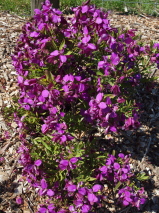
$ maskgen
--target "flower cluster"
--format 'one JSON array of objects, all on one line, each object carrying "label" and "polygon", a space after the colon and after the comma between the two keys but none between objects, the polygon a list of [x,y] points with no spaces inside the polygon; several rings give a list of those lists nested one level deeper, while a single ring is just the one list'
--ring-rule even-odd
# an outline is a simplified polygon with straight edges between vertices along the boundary
[{"label": "flower cluster", "polygon": [[144,204],[145,202],[145,196],[143,196],[144,189],[142,187],[140,190],[136,191],[131,187],[130,187],[126,186],[128,187],[123,188],[118,191],[119,199],[120,202],[123,203],[124,206],[127,206],[131,204],[133,206],[138,207],[136,208],[140,209],[140,205]]},{"label": "flower cluster", "polygon": [[97,178],[101,181],[105,178],[109,179],[107,180],[114,182],[112,183],[124,182],[126,181],[133,175],[130,170],[129,160],[128,156],[123,156],[125,155],[121,153],[121,154],[117,155],[122,159],[123,162],[121,166],[117,160],[119,159],[114,158],[116,157],[112,155],[111,154],[107,160],[105,165],[99,168],[100,174],[98,174]]},{"label": "flower cluster", "polygon": [[[121,129],[128,130],[139,126],[138,106],[134,99],[134,94],[138,86],[147,79],[147,72],[151,66],[158,62],[158,43],[152,47],[139,45],[135,39],[135,30],[126,31],[111,27],[108,18],[108,14],[86,3],[81,6],[72,9],[73,17],[65,17],[61,11],[52,8],[50,1],[46,0],[41,10],[35,8],[35,14],[32,20],[24,25],[12,58],[18,76],[17,79],[19,87],[19,104],[21,113],[17,112],[14,115],[19,127],[19,131],[22,144],[18,151],[21,155],[20,162],[24,167],[23,172],[31,186],[36,188],[40,195],[48,197],[45,205],[41,205],[38,211],[42,213],[49,212],[56,212],[60,213],[69,212],[92,212],[96,207],[100,207],[104,198],[103,185],[107,182],[111,182],[114,187],[121,182],[118,192],[120,204],[139,207],[144,201],[142,190],[137,191],[131,186],[126,186],[127,181],[131,179],[132,175],[129,164],[129,157],[119,153],[118,159],[113,155],[108,156],[95,146],[95,135],[91,138],[88,134],[93,128],[104,129],[104,134],[111,132],[117,132]],[[26,139],[29,134],[31,143]],[[107,159],[106,163],[99,159]]]},{"label": "flower cluster", "polygon": [[126,100],[131,100],[130,94],[135,84],[136,87],[144,77],[144,71],[148,68],[141,65],[143,57],[151,52],[148,48],[139,46],[134,39],[135,34],[133,30],[130,30],[125,33],[111,27],[107,18],[108,14],[101,11],[93,6],[85,5],[73,9],[74,17],[66,19],[59,10],[53,9],[48,1],[46,1],[42,10],[36,9],[33,21],[28,23],[23,26],[23,33],[20,37],[12,59],[18,75],[18,84],[20,88],[20,94],[19,103],[24,109],[33,111],[40,114],[41,119],[43,123],[41,132],[45,133],[55,128],[56,132],[53,136],[53,140],[56,140],[62,143],[70,139],[70,135],[65,133],[67,128],[59,130],[59,124],[61,119],[65,120],[66,106],[68,102],[75,106],[79,106],[81,115],[86,121],[105,128],[105,133],[122,129],[136,128],[139,125],[136,113],[137,108],[133,102],[128,106]]},{"label": "flower cluster", "polygon": [[[24,167],[23,174],[27,179],[31,186],[38,192],[40,196],[48,196],[44,204],[39,206],[38,213],[55,213],[82,212],[80,213],[94,212],[95,208],[100,208],[103,204],[107,197],[104,188],[104,184],[111,184],[115,188],[120,182],[120,184],[116,190],[117,190],[116,194],[118,194],[117,202],[124,206],[131,205],[136,207],[139,209],[141,204],[144,204],[146,200],[146,196],[144,194],[144,189],[135,189],[134,186],[126,186],[127,181],[130,180],[133,175],[130,169],[129,160],[129,156],[122,153],[118,154],[118,159],[113,155],[109,155],[104,165],[96,169],[95,173],[92,176],[93,183],[89,184],[85,181],[76,182],[77,175],[74,171],[78,165],[79,168],[81,166],[76,162],[85,160],[81,156],[80,158],[74,157],[69,160],[61,160],[58,164],[56,170],[67,171],[65,179],[62,181],[55,181],[50,189],[47,181],[47,177],[45,173],[41,170],[42,162],[41,160],[31,161],[29,157],[29,151],[23,144],[19,150],[22,154],[20,160],[21,163]],[[67,206],[62,207],[67,200]],[[74,178],[70,175],[74,172]]]}]

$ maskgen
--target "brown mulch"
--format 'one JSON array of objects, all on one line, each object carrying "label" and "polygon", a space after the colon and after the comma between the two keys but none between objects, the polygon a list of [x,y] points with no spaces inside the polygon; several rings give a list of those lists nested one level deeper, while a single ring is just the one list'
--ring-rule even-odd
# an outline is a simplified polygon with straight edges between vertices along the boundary
[{"label": "brown mulch", "polygon": [[[141,211],[132,208],[124,210],[120,212],[130,212],[159,213],[159,87],[158,80],[152,92],[140,91],[140,93],[135,95],[142,104],[141,119],[141,126],[138,130],[123,132],[118,136],[117,135],[112,137],[112,150],[114,149],[118,152],[131,153],[132,157],[131,166],[134,171],[138,170],[142,172],[144,171],[151,176],[149,180],[144,182],[143,184],[148,194],[149,200],[143,207]],[[15,122],[11,122],[8,127],[1,112],[0,113],[0,157],[4,157],[4,162],[0,162],[0,213],[15,213],[13,212],[31,213],[35,212],[35,206],[40,202],[39,198],[34,191],[28,190],[28,186],[25,180],[23,182],[19,181],[22,177],[20,176],[21,166],[17,163],[18,157],[16,150],[20,143],[16,130],[17,126]],[[3,107],[12,107],[12,97],[18,95],[18,89],[16,85],[16,74],[12,64],[10,55],[12,54],[14,46],[16,45],[16,41],[21,31],[21,27],[27,20],[27,18],[23,18],[16,15],[5,12],[0,12],[0,112]],[[145,43],[148,43],[152,40],[159,42],[159,19],[152,17],[127,15],[123,15],[112,13],[109,16],[111,23],[114,27],[122,27],[128,29],[137,29],[142,39]],[[20,194],[24,199],[24,204],[19,206],[15,202],[15,198]],[[159,76],[159,70],[153,70],[153,75]],[[4,134],[7,134],[7,130],[11,136],[6,139],[4,138]],[[109,211],[114,212],[113,208]]]}]

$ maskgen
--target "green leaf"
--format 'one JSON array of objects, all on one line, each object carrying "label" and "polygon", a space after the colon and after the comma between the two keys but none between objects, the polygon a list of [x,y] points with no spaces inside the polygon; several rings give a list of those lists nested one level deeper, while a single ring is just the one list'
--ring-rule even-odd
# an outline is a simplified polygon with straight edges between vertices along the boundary
[{"label": "green leaf", "polygon": [[122,183],[120,182],[118,182],[115,187],[114,190],[115,193],[119,187],[120,187]]},{"label": "green leaf", "polygon": [[62,50],[65,45],[65,39],[63,39],[59,47],[59,50]]},{"label": "green leaf", "polygon": [[89,181],[93,181],[97,179],[95,178],[91,177],[87,177],[86,180]]},{"label": "green leaf", "polygon": [[99,71],[97,71],[96,74],[102,76],[103,76],[103,73]]},{"label": "green leaf", "polygon": [[138,179],[136,180],[142,181],[147,180],[151,177],[148,176],[147,177],[145,173],[139,173],[136,178]]},{"label": "green leaf", "polygon": [[50,71],[46,70],[45,72],[46,78],[48,82],[53,82],[54,81],[54,77],[52,73]]},{"label": "green leaf", "polygon": [[52,39],[52,43],[55,50],[59,49],[58,48],[55,42],[54,43],[54,39]]},{"label": "green leaf", "polygon": [[45,147],[47,150],[52,151],[51,147],[46,143],[42,140],[41,141],[41,142]]},{"label": "green leaf", "polygon": [[65,55],[71,55],[72,53],[72,51],[68,51]]},{"label": "green leaf", "polygon": [[104,97],[108,97],[113,98],[117,96],[113,94],[112,94],[105,94]]}]

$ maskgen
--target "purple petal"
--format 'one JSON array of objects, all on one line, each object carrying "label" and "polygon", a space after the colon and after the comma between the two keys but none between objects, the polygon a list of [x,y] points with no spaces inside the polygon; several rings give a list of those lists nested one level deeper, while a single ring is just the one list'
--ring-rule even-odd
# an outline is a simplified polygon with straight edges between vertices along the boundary
[{"label": "purple petal", "polygon": [[123,202],[124,207],[125,206],[129,205],[129,202],[125,200]]},{"label": "purple petal", "polygon": [[84,6],[82,6],[82,13],[86,13],[88,11],[89,7],[86,5]]},{"label": "purple petal", "polygon": [[18,76],[18,83],[23,83],[24,78],[22,76]]},{"label": "purple petal", "polygon": [[112,132],[117,132],[117,131],[116,127],[112,126],[110,128],[111,133]]},{"label": "purple petal", "polygon": [[103,186],[102,188],[102,185],[97,184],[95,185],[94,185],[92,189],[93,189],[93,192],[99,192],[97,191],[102,190]]},{"label": "purple petal", "polygon": [[45,98],[49,96],[49,91],[47,90],[43,90],[42,92],[42,96]]},{"label": "purple petal", "polygon": [[61,170],[65,170],[67,167],[69,163],[69,161],[67,160],[61,160],[59,166],[59,167]]},{"label": "purple petal", "polygon": [[68,191],[71,192],[75,192],[77,190],[77,186],[75,185],[69,185],[67,188]]},{"label": "purple petal", "polygon": [[105,166],[102,166],[99,170],[104,174],[106,174],[108,170],[109,169]]},{"label": "purple petal", "polygon": [[82,44],[83,43],[85,44],[89,42],[91,38],[90,35],[85,36],[82,40]]},{"label": "purple petal", "polygon": [[51,51],[50,56],[58,56],[59,55],[59,51],[57,50],[56,50],[52,52]]},{"label": "purple petal", "polygon": [[43,124],[41,128],[42,133],[44,133],[45,134],[48,129],[48,125],[47,124]]},{"label": "purple petal", "polygon": [[82,206],[82,213],[86,213],[90,211],[90,206],[85,204]]},{"label": "purple petal", "polygon": [[94,194],[90,193],[88,193],[88,199],[90,203],[93,203],[98,201],[98,199]]},{"label": "purple petal", "polygon": [[146,199],[145,198],[141,198],[140,201],[140,203],[141,205],[145,203],[146,201]]},{"label": "purple petal", "polygon": [[60,55],[60,61],[63,63],[67,61],[67,57],[64,55]]},{"label": "purple petal", "polygon": [[78,158],[74,157],[70,159],[71,164],[72,163],[76,163],[78,160]]},{"label": "purple petal", "polygon": [[99,61],[98,64],[98,69],[101,68],[103,68],[105,64],[105,61]]},{"label": "purple petal", "polygon": [[43,207],[41,207],[37,210],[41,213],[46,213],[47,211],[47,209]]},{"label": "purple petal", "polygon": [[47,183],[45,179],[42,179],[41,181],[41,185],[42,189],[46,189],[48,187]]},{"label": "purple petal", "polygon": [[120,167],[120,164],[118,163],[114,163],[114,167],[117,171]]},{"label": "purple petal", "polygon": [[102,99],[104,94],[102,93],[98,93],[97,97],[96,95],[96,100],[98,103],[101,102]]},{"label": "purple petal", "polygon": [[81,199],[76,200],[72,201],[74,202],[74,206],[75,204],[77,208],[78,207],[82,206],[83,202]]},{"label": "purple petal", "polygon": [[112,53],[111,58],[111,60],[112,64],[116,65],[119,64],[120,60],[119,56],[115,53]]},{"label": "purple petal", "polygon": [[66,92],[70,91],[69,90],[69,87],[66,85],[65,85],[61,88]]},{"label": "purple petal", "polygon": [[43,163],[42,162],[39,158],[39,160],[36,160],[34,163],[34,165],[39,166]]},{"label": "purple petal", "polygon": [[67,139],[66,135],[63,135],[60,137],[61,141],[62,142],[66,142],[67,140]]},{"label": "purple petal", "polygon": [[55,208],[54,204],[49,204],[48,207],[47,207],[50,212],[54,209],[55,209]]},{"label": "purple petal", "polygon": [[85,89],[85,85],[81,83],[79,85],[78,91],[79,89],[79,92],[83,92]]},{"label": "purple petal", "polygon": [[41,34],[39,33],[38,33],[34,31],[35,32],[30,33],[30,37],[35,37],[35,38],[39,36]]},{"label": "purple petal", "polygon": [[18,196],[16,199],[16,203],[20,205],[23,203],[23,199],[22,198]]},{"label": "purple petal", "polygon": [[111,105],[112,103],[111,104],[111,100],[108,96],[106,99],[106,103],[107,105]]},{"label": "purple petal", "polygon": [[81,76],[75,76],[76,81],[81,81]]},{"label": "purple petal", "polygon": [[41,10],[39,9],[34,9],[35,16],[36,15],[41,14]]},{"label": "purple petal", "polygon": [[98,107],[99,105],[99,108],[104,109],[107,107],[106,103],[104,102],[100,102],[102,103],[99,103]]},{"label": "purple petal", "polygon": [[49,189],[48,191],[47,189],[47,195],[51,197],[52,196],[55,194],[53,190]]},{"label": "purple petal", "polygon": [[73,205],[69,206],[70,213],[71,212],[75,211],[75,209]]},{"label": "purple petal", "polygon": [[78,193],[82,195],[86,195],[86,189],[82,187],[83,188],[80,188],[78,189]]},{"label": "purple petal", "polygon": [[83,29],[83,33],[84,35],[88,35],[88,28],[85,26]]},{"label": "purple petal", "polygon": [[118,156],[119,157],[123,159],[124,159],[125,155],[123,153],[119,153]]},{"label": "purple petal", "polygon": [[102,19],[99,17],[97,17],[96,22],[97,24],[101,24],[102,23]]},{"label": "purple petal", "polygon": [[96,48],[96,47],[93,43],[89,43],[88,45],[88,49],[89,48],[93,50],[97,49]]},{"label": "purple petal", "polygon": [[127,179],[127,175],[126,174],[122,174],[121,178],[122,176],[122,180],[126,180]]},{"label": "purple petal", "polygon": [[44,29],[42,28],[44,28],[46,24],[44,23],[42,23],[38,25],[38,30],[40,30],[40,31]]}]

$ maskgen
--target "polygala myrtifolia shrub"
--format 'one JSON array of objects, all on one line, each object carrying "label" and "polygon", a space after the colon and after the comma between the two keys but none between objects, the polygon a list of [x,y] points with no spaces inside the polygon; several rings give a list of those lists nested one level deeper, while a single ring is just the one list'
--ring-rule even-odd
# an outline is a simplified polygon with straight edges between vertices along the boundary
[{"label": "polygala myrtifolia shrub", "polygon": [[[85,3],[81,6],[72,9],[73,17],[66,17],[58,10],[52,8],[50,2],[46,0],[41,10],[35,8],[35,14],[32,20],[24,25],[12,58],[18,76],[19,94],[19,109],[13,114],[19,126],[19,132],[22,144],[18,151],[21,155],[19,162],[24,166],[23,173],[32,187],[45,199],[45,203],[39,206],[38,212],[62,213],[67,212],[95,212],[97,208],[104,207],[110,198],[118,206],[126,206],[131,205],[139,209],[141,204],[145,203],[144,189],[135,187],[135,178],[130,169],[129,156],[121,153],[117,155],[106,153],[105,149],[99,147],[97,134],[93,133],[95,128],[105,134],[139,127],[138,105],[135,101],[134,95],[138,87],[151,80],[147,78],[150,67],[159,64],[158,44],[148,46],[138,45],[134,30],[124,31],[111,27],[108,18],[108,14]],[[141,180],[147,177],[142,176]]]}]

